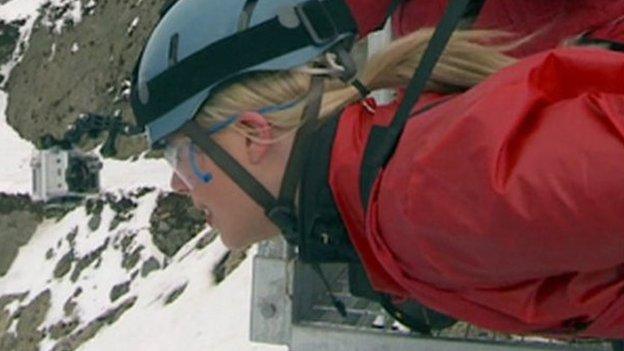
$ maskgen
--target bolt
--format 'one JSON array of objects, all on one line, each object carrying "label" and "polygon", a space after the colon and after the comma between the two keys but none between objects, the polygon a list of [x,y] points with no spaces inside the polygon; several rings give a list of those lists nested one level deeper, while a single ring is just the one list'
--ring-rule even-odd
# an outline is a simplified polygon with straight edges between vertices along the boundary
[{"label": "bolt", "polygon": [[260,311],[262,316],[266,319],[274,318],[276,316],[277,312],[277,308],[274,303],[265,302],[260,305]]},{"label": "bolt", "polygon": [[322,241],[324,245],[328,245],[330,242],[330,237],[328,233],[322,233],[321,236]]}]

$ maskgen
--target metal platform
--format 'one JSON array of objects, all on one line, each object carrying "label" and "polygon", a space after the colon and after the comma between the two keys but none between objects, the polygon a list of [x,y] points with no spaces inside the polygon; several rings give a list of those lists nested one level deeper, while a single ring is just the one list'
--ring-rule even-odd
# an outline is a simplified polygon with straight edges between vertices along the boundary
[{"label": "metal platform", "polygon": [[333,305],[321,280],[311,267],[296,260],[293,250],[280,239],[262,244],[254,260],[251,326],[251,341],[288,346],[291,351],[376,351],[381,350],[404,351],[455,351],[552,350],[613,351],[611,343],[603,341],[570,341],[566,342],[536,337],[523,337],[497,333],[477,328],[466,323],[459,323],[432,336],[425,336],[411,332],[396,322],[377,304],[351,295],[348,291],[347,267],[339,264],[322,265],[322,269],[331,283],[331,291],[347,306],[347,317],[342,317]]}]

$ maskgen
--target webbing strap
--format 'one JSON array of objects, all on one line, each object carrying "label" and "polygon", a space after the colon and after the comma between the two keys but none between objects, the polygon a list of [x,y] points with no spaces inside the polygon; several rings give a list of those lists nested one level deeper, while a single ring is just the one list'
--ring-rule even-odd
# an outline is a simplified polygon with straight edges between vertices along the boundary
[{"label": "webbing strap", "polygon": [[318,126],[317,119],[324,90],[324,78],[319,76],[312,77],[310,92],[309,91],[307,99],[307,105],[302,118],[305,124],[300,127],[294,142],[292,155],[288,161],[284,175],[284,180],[282,183],[279,196],[280,203],[282,203],[294,206],[295,194],[301,177],[302,167],[304,160],[304,153],[311,151],[305,145],[310,133]]},{"label": "webbing strap", "polygon": [[380,171],[387,163],[391,157],[413,108],[418,101],[425,88],[428,81],[452,34],[463,17],[471,0],[452,0],[448,7],[429,44],[418,67],[407,88],[404,98],[392,123],[389,127],[374,127],[369,138],[365,151],[365,158],[361,168],[360,190],[363,208],[367,209],[370,191]]},{"label": "webbing strap", "polygon": [[387,17],[391,17],[399,7],[404,0],[393,0],[389,8],[387,13]]},{"label": "webbing strap", "polygon": [[295,209],[295,197],[302,178],[303,167],[308,155],[313,150],[310,150],[311,137],[319,124],[318,116],[320,111],[324,87],[324,82],[325,78],[320,76],[312,76],[311,83],[307,98],[307,104],[302,115],[302,120],[304,123],[297,132],[290,156],[285,169],[279,194],[277,206],[271,209],[267,212],[267,216],[280,227],[285,238],[292,244],[298,244],[298,237],[297,232],[298,222]]}]

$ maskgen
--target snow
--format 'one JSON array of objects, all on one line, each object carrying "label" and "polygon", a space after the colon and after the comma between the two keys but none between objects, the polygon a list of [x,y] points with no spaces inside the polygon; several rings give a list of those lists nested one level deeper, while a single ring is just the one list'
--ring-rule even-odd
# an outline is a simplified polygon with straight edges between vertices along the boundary
[{"label": "snow", "polygon": [[0,17],[4,20],[11,21],[25,17],[32,16],[37,13],[37,11],[47,0],[13,0],[6,3],[0,7]]},{"label": "snow", "polygon": [[[196,239],[181,249],[164,270],[154,272],[145,279],[138,278],[132,282],[130,292],[118,301],[133,296],[139,297],[133,308],[126,312],[118,322],[102,330],[95,338],[83,345],[79,350],[178,350],[183,339],[185,350],[243,351],[248,350],[266,351],[286,349],[282,347],[252,344],[248,339],[251,293],[250,285],[253,260],[247,260],[227,279],[220,286],[213,286],[210,270],[227,249],[218,241],[201,251],[194,250]],[[74,301],[78,304],[77,311],[81,321],[80,328],[117,304],[110,304],[109,291],[115,285],[127,281],[129,273],[121,267],[121,252],[112,244],[122,239],[124,233],[137,233],[129,252],[140,245],[144,246],[142,261],[154,256],[161,264],[165,259],[152,244],[149,232],[145,226],[154,207],[157,192],[143,196],[131,222],[124,223],[113,233],[107,233],[108,225],[114,214],[108,207],[102,213],[102,224],[99,230],[91,232],[86,224],[88,219],[84,208],[78,208],[58,222],[48,221],[41,225],[27,246],[23,248],[6,276],[0,279],[0,295],[27,291],[31,292],[23,304],[30,302],[38,293],[48,288],[52,291],[51,308],[43,324],[48,326],[66,319],[62,307],[78,286],[84,290]],[[71,249],[65,235],[78,227],[74,250],[77,257],[83,256],[95,250],[109,237],[113,240],[101,256],[102,260],[100,267],[95,269],[93,264],[85,269],[77,283],[72,283],[67,276],[61,279],[51,279],[55,265],[46,260],[46,252],[53,247],[55,251],[54,263]],[[169,293],[183,284],[188,284],[183,294],[170,305],[164,305],[164,300]],[[47,339],[41,345],[43,350],[52,349],[55,341]]]},{"label": "snow", "polygon": [[127,34],[130,36],[132,35],[136,28],[139,22],[139,17],[135,17],[131,23],[127,30]]},{"label": "snow", "polygon": [[3,150],[0,154],[0,164],[4,166],[0,168],[0,192],[11,193],[26,193],[30,192],[31,186],[31,178],[30,159],[32,155],[32,145],[20,138],[18,134],[6,122],[5,113],[7,101],[7,94],[0,90],[0,140]]},{"label": "snow", "polygon": [[156,160],[143,159],[135,162],[128,162],[106,159],[101,172],[101,187],[107,191],[126,190],[134,189],[143,186],[147,186],[156,187],[165,190],[171,190],[169,183],[172,171],[166,161],[160,159]]},{"label": "snow", "polygon": [[48,61],[52,62],[56,54],[56,43],[53,43],[51,47],[51,53],[48,59]]}]

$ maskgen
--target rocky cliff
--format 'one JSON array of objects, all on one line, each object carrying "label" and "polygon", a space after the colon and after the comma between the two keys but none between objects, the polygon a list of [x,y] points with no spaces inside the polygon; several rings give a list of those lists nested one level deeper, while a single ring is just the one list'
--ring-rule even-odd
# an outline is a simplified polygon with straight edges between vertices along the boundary
[{"label": "rocky cliff", "polygon": [[[90,112],[107,115],[120,115],[131,121],[131,111],[128,100],[131,72],[146,38],[158,19],[160,9],[167,0],[93,0],[89,1],[61,0],[48,3],[42,7],[28,42],[22,42],[21,62],[13,70],[6,84],[6,89],[10,92],[7,113],[8,121],[22,137],[34,142],[49,132],[59,138],[81,114]],[[120,139],[120,158],[125,158],[144,149],[145,145],[142,137]],[[8,52],[17,34],[10,30],[16,25],[4,24],[9,27],[0,38],[0,59],[4,51]],[[9,44],[2,49],[3,36]]]}]

